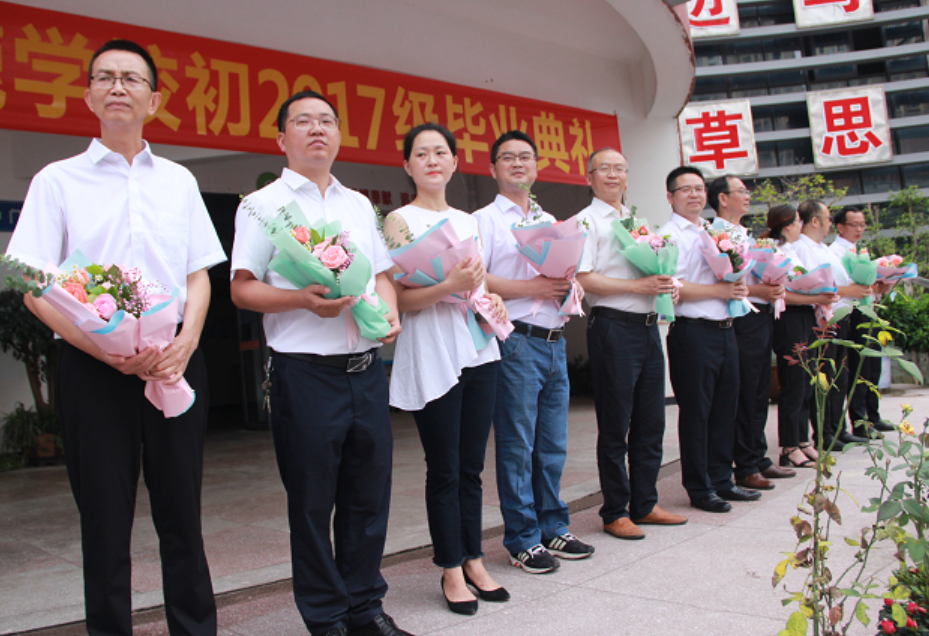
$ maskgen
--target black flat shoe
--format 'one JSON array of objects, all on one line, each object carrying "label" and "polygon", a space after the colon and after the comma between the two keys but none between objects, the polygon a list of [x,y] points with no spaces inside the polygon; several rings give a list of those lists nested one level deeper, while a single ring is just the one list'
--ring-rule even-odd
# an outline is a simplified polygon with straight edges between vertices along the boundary
[{"label": "black flat shoe", "polygon": [[474,588],[477,592],[480,599],[489,602],[507,602],[511,597],[507,590],[502,586],[492,590],[484,590],[478,587],[470,578],[467,574],[463,572],[466,584]]},{"label": "black flat shoe", "polygon": [[478,600],[462,601],[457,602],[449,600],[444,591],[444,574],[440,581],[443,597],[444,597],[448,607],[452,612],[463,615],[475,615],[478,609]]},{"label": "black flat shoe", "polygon": [[699,499],[691,499],[691,506],[708,512],[717,513],[725,513],[731,511],[731,505],[722,499],[713,492]]},{"label": "black flat shoe", "polygon": [[761,493],[757,491],[742,488],[738,486],[734,486],[733,488],[726,490],[717,490],[717,496],[722,499],[729,501],[737,501],[744,502],[755,501],[761,498]]}]

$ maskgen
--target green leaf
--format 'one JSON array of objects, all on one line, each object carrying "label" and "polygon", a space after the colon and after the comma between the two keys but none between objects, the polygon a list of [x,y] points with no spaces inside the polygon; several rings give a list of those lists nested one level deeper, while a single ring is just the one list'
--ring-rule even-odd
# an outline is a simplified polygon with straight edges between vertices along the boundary
[{"label": "green leaf", "polygon": [[785,631],[788,636],[805,636],[807,632],[807,619],[801,612],[797,611],[792,613],[787,622]]},{"label": "green leaf", "polygon": [[896,361],[905,372],[915,379],[918,384],[923,385],[923,376],[917,365],[910,361],[902,359],[897,359]]},{"label": "green leaf", "polygon": [[100,265],[96,264],[90,264],[86,269],[89,274],[94,275],[104,275],[104,269]]},{"label": "green leaf", "polygon": [[832,317],[829,321],[829,325],[834,325],[842,320],[850,314],[854,307],[846,305],[835,310]]},{"label": "green leaf", "polygon": [[845,537],[845,541],[847,545],[858,547],[860,545],[859,541],[849,537]]},{"label": "green leaf", "polygon": [[881,320],[877,314],[871,306],[863,305],[857,307],[858,311],[875,322],[880,322]]},{"label": "green leaf", "polygon": [[311,228],[310,231],[311,236],[311,240],[314,245],[320,243],[324,240],[317,230]]},{"label": "green leaf", "polygon": [[786,574],[787,568],[792,560],[791,558],[787,558],[778,563],[775,569],[774,574],[772,577],[772,587],[776,587]]},{"label": "green leaf", "polygon": [[878,521],[884,521],[897,516],[902,512],[902,507],[899,501],[891,500],[883,503],[878,511]]},{"label": "green leaf", "polygon": [[867,614],[867,608],[864,603],[860,602],[856,604],[855,611],[855,616],[859,622],[866,626],[870,623],[870,619]]},{"label": "green leaf", "polygon": [[898,627],[905,627],[907,620],[907,615],[905,610],[902,605],[898,603],[894,603],[891,607],[891,612],[894,620],[897,624]]}]

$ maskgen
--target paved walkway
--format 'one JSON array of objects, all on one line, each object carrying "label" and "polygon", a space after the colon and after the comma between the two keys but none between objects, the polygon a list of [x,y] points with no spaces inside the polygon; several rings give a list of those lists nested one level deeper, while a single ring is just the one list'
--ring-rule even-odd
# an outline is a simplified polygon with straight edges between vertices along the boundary
[{"label": "paved walkway", "polygon": [[[428,540],[423,499],[424,466],[414,425],[402,414],[395,419],[396,445],[392,515],[384,573],[391,587],[385,606],[401,626],[419,635],[520,634],[657,634],[773,635],[782,629],[790,611],[779,603],[785,592],[771,588],[771,575],[781,553],[793,549],[795,539],[789,523],[809,479],[779,480],[777,490],[765,493],[760,502],[736,504],[730,514],[715,515],[690,509],[677,472],[676,407],[669,407],[665,465],[659,485],[661,506],[691,517],[687,526],[649,529],[647,539],[628,543],[604,534],[596,509],[595,426],[591,402],[582,400],[572,404],[564,499],[574,502],[572,530],[598,548],[591,560],[563,564],[556,574],[532,576],[509,567],[501,544],[491,449],[485,479],[485,547],[489,570],[514,595],[511,602],[498,605],[482,603],[476,617],[460,617],[445,609],[439,586],[439,571],[429,561]],[[284,502],[267,433],[238,432],[215,435],[208,439],[204,491],[204,536],[219,603],[222,635],[283,636],[306,634],[290,595],[288,541]],[[76,513],[61,466],[0,475],[0,635],[39,629],[42,636],[70,636],[84,633],[79,622],[82,616],[81,575]],[[133,583],[135,608],[154,608],[136,614],[136,635],[167,635],[162,613],[157,547],[143,486],[133,538]],[[875,489],[863,473],[869,461],[862,450],[839,457],[843,486],[862,503]],[[836,530],[836,560],[851,553],[839,536],[855,536],[870,520],[847,498],[840,502],[844,523]],[[884,415],[895,418],[901,403],[912,403],[917,414],[929,413],[929,390],[911,389],[903,395],[885,396]],[[883,545],[870,560],[875,572],[892,566],[891,550]],[[771,449],[775,452],[774,426],[769,426]],[[875,630],[860,628],[849,634],[873,634]],[[794,590],[800,574],[785,580]]]}]

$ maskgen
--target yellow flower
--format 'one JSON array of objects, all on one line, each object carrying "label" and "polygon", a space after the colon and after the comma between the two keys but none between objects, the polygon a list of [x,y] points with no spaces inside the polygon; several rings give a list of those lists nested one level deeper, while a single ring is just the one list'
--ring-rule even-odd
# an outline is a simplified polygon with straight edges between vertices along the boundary
[{"label": "yellow flower", "polygon": [[886,331],[880,331],[877,336],[878,340],[882,346],[886,346],[889,342],[893,341],[893,337],[891,333]]},{"label": "yellow flower", "polygon": [[903,420],[900,425],[899,428],[902,433],[906,435],[915,435],[915,431],[911,424],[907,420]]},{"label": "yellow flower", "polygon": [[817,377],[820,387],[823,391],[828,391],[830,386],[829,380],[824,372],[819,372]]},{"label": "yellow flower", "polygon": [[902,404],[901,407],[902,410],[907,412],[912,410],[912,406],[909,404]]}]

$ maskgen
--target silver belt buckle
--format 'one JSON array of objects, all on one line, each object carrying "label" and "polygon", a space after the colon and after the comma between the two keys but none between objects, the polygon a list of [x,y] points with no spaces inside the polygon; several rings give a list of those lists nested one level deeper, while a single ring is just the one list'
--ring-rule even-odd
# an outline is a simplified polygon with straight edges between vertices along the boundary
[{"label": "silver belt buckle", "polygon": [[647,314],[645,325],[650,326],[657,324],[658,317],[657,313],[653,312]]},{"label": "silver belt buckle", "polygon": [[554,343],[558,342],[561,338],[562,330],[549,330],[546,340],[547,343]]},{"label": "silver belt buckle", "polygon": [[733,319],[732,318],[728,318],[722,321],[719,321],[719,328],[724,329],[728,329],[732,327],[733,323]]},{"label": "silver belt buckle", "polygon": [[346,372],[351,373],[356,373],[365,371],[370,366],[373,361],[374,355],[369,352],[362,355],[349,358]]}]

